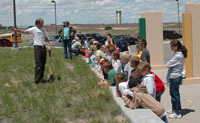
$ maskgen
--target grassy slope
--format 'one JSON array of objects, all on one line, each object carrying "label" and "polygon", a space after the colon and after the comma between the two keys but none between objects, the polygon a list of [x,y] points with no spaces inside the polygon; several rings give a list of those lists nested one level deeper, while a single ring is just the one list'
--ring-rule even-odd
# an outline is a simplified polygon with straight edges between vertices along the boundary
[{"label": "grassy slope", "polygon": [[[90,69],[89,65],[86,65],[84,61],[79,57],[73,57],[73,61],[65,61],[63,57],[63,53],[62,49],[53,49],[52,54],[53,70],[56,78],[61,78],[61,80],[56,79],[54,82],[45,84],[39,85],[34,84],[34,64],[33,49],[31,48],[16,50],[6,49],[0,48],[0,122],[16,122],[20,123],[25,122],[37,122],[41,123],[48,122],[93,122],[127,122],[121,114],[120,109],[114,102],[108,88],[106,87],[101,88],[96,85],[98,80],[95,75]],[[48,72],[48,62],[47,60],[46,71],[45,76]]]}]

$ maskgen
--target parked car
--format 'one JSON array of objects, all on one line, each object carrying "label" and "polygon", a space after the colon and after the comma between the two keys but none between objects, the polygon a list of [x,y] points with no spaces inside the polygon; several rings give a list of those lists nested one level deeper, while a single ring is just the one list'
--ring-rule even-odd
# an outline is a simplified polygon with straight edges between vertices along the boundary
[{"label": "parked car", "polygon": [[75,34],[79,37],[80,41],[83,37],[84,38],[89,41],[90,39],[91,41],[92,37],[86,37],[86,35],[84,34]]},{"label": "parked car", "polygon": [[0,47],[12,47],[13,46],[12,42],[7,39],[0,39]]},{"label": "parked car", "polygon": [[[50,43],[51,47],[52,46],[62,47],[63,46],[61,37],[59,37],[61,36],[57,34],[55,35],[49,36],[48,39]],[[29,47],[33,46],[33,41],[31,42],[30,42],[24,47]]]},{"label": "parked car", "polygon": [[106,39],[107,41],[106,37],[104,37],[97,33],[92,33],[88,34],[85,34],[86,37],[90,37],[93,38],[99,42],[99,43],[104,44],[105,44]]},{"label": "parked car", "polygon": [[131,37],[135,38],[139,40],[140,36],[139,38],[139,33],[135,33],[135,34],[131,36]]},{"label": "parked car", "polygon": [[170,30],[167,30],[163,31],[163,38],[166,39],[175,39],[182,38],[182,35],[177,33],[178,32]]},{"label": "parked car", "polygon": [[60,35],[56,34],[57,35],[52,35],[48,37],[49,42],[50,41],[54,41],[57,40],[61,42],[63,41],[60,41]]},{"label": "parked car", "polygon": [[51,46],[55,46],[62,47],[63,46],[62,41],[62,39],[60,35],[56,34],[57,35],[53,35],[49,37],[48,38],[49,41]]},{"label": "parked car", "polygon": [[118,36],[114,36],[112,37],[116,40],[123,40],[128,41],[126,42],[130,45],[137,44],[138,43],[138,39],[132,37],[128,35],[116,35]]}]

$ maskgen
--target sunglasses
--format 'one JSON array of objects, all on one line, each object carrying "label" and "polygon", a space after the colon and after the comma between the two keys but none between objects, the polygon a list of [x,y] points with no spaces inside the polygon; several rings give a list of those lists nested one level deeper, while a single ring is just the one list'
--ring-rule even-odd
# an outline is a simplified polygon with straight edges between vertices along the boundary
[{"label": "sunglasses", "polygon": [[172,44],[171,47],[175,47],[176,46]]}]

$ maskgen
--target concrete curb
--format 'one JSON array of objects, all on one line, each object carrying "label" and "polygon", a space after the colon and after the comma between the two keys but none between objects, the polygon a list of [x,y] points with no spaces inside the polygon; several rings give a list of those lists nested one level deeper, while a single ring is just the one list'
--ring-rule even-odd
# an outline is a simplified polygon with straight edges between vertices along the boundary
[{"label": "concrete curb", "polygon": [[123,102],[122,98],[116,96],[116,91],[115,87],[111,87],[111,86],[109,87],[111,94],[112,92],[113,98],[115,101],[120,107],[124,115],[128,120],[129,122],[134,123],[165,123],[162,120],[149,109],[131,109],[125,106],[126,105],[124,101]]},{"label": "concrete curb", "polygon": [[[122,112],[126,118],[127,118],[129,122],[134,123],[164,123],[160,118],[149,109],[132,109],[125,106],[126,105],[122,98],[116,96],[116,88],[111,86],[110,85],[109,89],[111,93],[113,96],[113,98],[115,101],[120,107],[122,111]],[[86,59],[82,59],[86,61]]]}]

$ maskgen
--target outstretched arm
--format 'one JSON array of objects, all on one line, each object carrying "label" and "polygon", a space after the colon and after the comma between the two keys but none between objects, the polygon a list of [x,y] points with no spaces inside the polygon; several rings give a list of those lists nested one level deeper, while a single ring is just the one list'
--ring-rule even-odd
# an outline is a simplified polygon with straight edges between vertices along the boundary
[{"label": "outstretched arm", "polygon": [[14,31],[22,33],[27,33],[28,35],[28,31],[26,30],[20,30],[15,28],[11,28],[12,31]]}]

